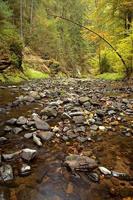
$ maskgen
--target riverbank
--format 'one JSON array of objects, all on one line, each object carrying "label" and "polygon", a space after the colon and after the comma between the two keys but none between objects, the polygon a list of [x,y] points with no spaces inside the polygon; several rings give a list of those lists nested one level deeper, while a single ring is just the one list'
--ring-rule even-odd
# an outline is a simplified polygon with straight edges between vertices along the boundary
[{"label": "riverbank", "polygon": [[[10,165],[13,171],[13,178],[9,181],[1,181],[0,193],[4,200],[40,200],[45,198],[52,200],[58,199],[63,200],[101,200],[105,199],[114,200],[123,200],[132,199],[133,193],[132,179],[133,175],[132,164],[133,159],[132,155],[133,141],[133,128],[132,124],[133,120],[133,82],[125,84],[119,82],[95,80],[69,79],[45,79],[43,80],[33,80],[19,85],[5,86],[0,86],[0,101],[1,105],[0,112],[0,119],[1,137],[6,138],[0,144],[2,148],[2,166]],[[102,166],[110,171],[114,171],[128,175],[121,178],[103,174],[97,169],[86,173],[82,171],[77,172],[79,176],[74,176],[63,164],[66,157],[71,154],[83,155],[95,160],[98,164],[98,167]],[[36,150],[37,154],[33,160],[26,161],[20,152],[27,148]],[[23,177],[21,169],[24,164],[30,166],[30,173]],[[14,155],[10,160],[6,159],[10,155]],[[92,172],[97,176],[94,177],[90,176]]]}]

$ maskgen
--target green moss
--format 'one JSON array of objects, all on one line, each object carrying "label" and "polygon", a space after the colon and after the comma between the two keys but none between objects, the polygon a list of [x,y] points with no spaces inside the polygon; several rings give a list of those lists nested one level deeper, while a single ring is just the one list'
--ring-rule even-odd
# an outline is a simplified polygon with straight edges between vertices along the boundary
[{"label": "green moss", "polygon": [[113,81],[117,80],[120,80],[124,78],[124,74],[122,73],[102,73],[104,74],[97,75],[96,78],[107,80],[115,80]]},{"label": "green moss", "polygon": [[48,74],[44,73],[41,72],[30,68],[26,68],[25,71],[25,75],[30,79],[38,79],[47,78],[50,76]]},{"label": "green moss", "polygon": [[0,75],[0,82],[5,82],[5,79],[3,75],[1,73]]}]

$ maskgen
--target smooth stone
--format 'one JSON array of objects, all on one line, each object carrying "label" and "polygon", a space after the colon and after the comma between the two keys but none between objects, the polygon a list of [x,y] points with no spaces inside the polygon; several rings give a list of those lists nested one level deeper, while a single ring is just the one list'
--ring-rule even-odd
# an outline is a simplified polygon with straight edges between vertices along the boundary
[{"label": "smooth stone", "polygon": [[96,113],[98,117],[103,118],[105,115],[105,111],[101,110],[97,110]]},{"label": "smooth stone", "polygon": [[54,134],[55,133],[60,132],[60,131],[59,127],[55,126],[53,129]]},{"label": "smooth stone", "polygon": [[46,107],[42,110],[41,111],[41,115],[45,115],[49,117],[56,117],[57,115],[57,110],[55,108],[51,107]]},{"label": "smooth stone", "polygon": [[6,111],[6,109],[4,108],[0,108],[0,114],[4,114]]},{"label": "smooth stone", "polygon": [[34,159],[37,155],[37,150],[26,148],[27,149],[23,149],[21,153],[21,158],[22,158],[27,161],[30,161]]},{"label": "smooth stone", "polygon": [[42,130],[46,131],[50,130],[50,127],[48,123],[38,118],[39,119],[35,120],[35,125],[38,130]]},{"label": "smooth stone", "polygon": [[0,137],[0,144],[4,144],[7,140],[8,139],[4,137]]},{"label": "smooth stone", "polygon": [[93,172],[88,174],[87,173],[88,178],[92,181],[95,182],[99,182],[100,179],[98,174]]},{"label": "smooth stone", "polygon": [[83,112],[78,111],[76,112],[70,112],[69,114],[71,117],[76,116],[82,116],[83,114]]},{"label": "smooth stone", "polygon": [[82,104],[88,101],[89,101],[89,97],[80,97],[79,100],[80,103]]},{"label": "smooth stone", "polygon": [[84,124],[85,120],[84,116],[75,116],[74,115],[73,120],[75,123],[76,124]]},{"label": "smooth stone", "polygon": [[25,96],[23,99],[23,100],[31,103],[35,101],[35,98],[31,96]]},{"label": "smooth stone", "polygon": [[27,176],[31,174],[31,167],[29,165],[25,164],[23,164],[20,170],[20,176]]},{"label": "smooth stone", "polygon": [[26,133],[24,136],[24,138],[28,139],[32,138],[33,134],[34,133]]},{"label": "smooth stone", "polygon": [[34,143],[38,145],[38,146],[42,146],[42,143],[40,138],[38,138],[34,133],[33,135],[33,139]]},{"label": "smooth stone", "polygon": [[77,141],[81,142],[82,143],[86,142],[88,139],[85,137],[83,137],[79,136],[78,138],[77,136]]},{"label": "smooth stone", "polygon": [[17,134],[21,132],[22,132],[23,129],[18,127],[16,127],[12,129],[13,133]]},{"label": "smooth stone", "polygon": [[85,126],[78,126],[80,127],[75,127],[74,130],[75,133],[80,132],[85,132]]},{"label": "smooth stone", "polygon": [[98,126],[97,125],[93,125],[89,127],[91,128],[89,129],[96,131],[98,130]]},{"label": "smooth stone", "polygon": [[18,151],[14,153],[4,154],[2,154],[3,159],[6,161],[10,160],[18,156],[21,152],[22,151]]},{"label": "smooth stone", "polygon": [[14,125],[16,123],[17,119],[15,118],[11,118],[11,119],[6,122],[6,123],[10,125]]},{"label": "smooth stone", "polygon": [[104,167],[98,167],[98,168],[102,174],[103,173],[105,175],[111,175],[111,171]]},{"label": "smooth stone", "polygon": [[101,131],[105,131],[107,129],[103,126],[99,126],[99,130]]},{"label": "smooth stone", "polygon": [[108,113],[108,115],[112,115],[116,114],[116,111],[112,110],[109,110]]},{"label": "smooth stone", "polygon": [[68,141],[69,140],[68,136],[64,136],[64,134],[62,138],[64,141]]},{"label": "smooth stone", "polygon": [[8,126],[5,126],[4,130],[5,132],[9,132],[12,131],[12,127]]},{"label": "smooth stone", "polygon": [[27,119],[23,116],[21,116],[17,119],[16,123],[19,125],[23,125],[27,123]]},{"label": "smooth stone", "polygon": [[43,141],[47,141],[51,140],[54,135],[54,133],[49,131],[44,131],[46,132],[41,131],[37,134]]},{"label": "smooth stone", "polygon": [[27,121],[27,126],[31,126],[35,125],[35,122],[33,121]]},{"label": "smooth stone", "polygon": [[86,156],[84,156],[73,154],[74,155],[67,156],[64,163],[66,167],[67,165],[72,171],[73,172],[74,170],[81,171],[87,171],[92,170],[98,167],[96,160],[93,159]]},{"label": "smooth stone", "polygon": [[11,165],[7,164],[6,166],[6,164],[0,167],[0,181],[4,181],[4,182],[13,180],[13,171]]}]

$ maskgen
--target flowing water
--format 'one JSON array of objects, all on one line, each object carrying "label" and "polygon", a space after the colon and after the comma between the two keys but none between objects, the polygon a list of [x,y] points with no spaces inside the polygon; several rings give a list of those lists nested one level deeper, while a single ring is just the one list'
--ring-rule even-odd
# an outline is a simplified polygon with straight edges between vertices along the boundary
[{"label": "flowing water", "polygon": [[[112,134],[104,134],[104,140],[100,141],[96,143],[85,144],[85,148],[82,144],[80,145],[75,141],[66,142],[62,141],[58,138],[56,138],[50,142],[44,143],[42,148],[40,148],[35,145],[32,140],[25,139],[23,136],[24,132],[17,135],[7,134],[3,131],[5,121],[13,117],[17,117],[21,116],[30,117],[31,113],[40,111],[47,100],[46,98],[42,101],[38,101],[35,103],[31,103],[14,107],[10,107],[10,103],[12,103],[16,98],[24,93],[24,92],[20,86],[13,87],[5,86],[0,86],[0,100],[1,108],[7,108],[6,111],[0,114],[0,126],[1,130],[0,135],[5,136],[9,139],[6,143],[0,147],[2,152],[6,153],[15,152],[23,148],[32,148],[38,150],[38,155],[36,159],[29,163],[32,167],[32,171],[31,175],[24,177],[19,176],[19,168],[22,162],[19,158],[8,163],[12,165],[14,172],[14,180],[10,183],[0,183],[0,200],[107,200],[105,199],[111,200],[115,199],[118,200],[123,199],[128,196],[130,199],[132,194],[132,185],[126,182],[121,181],[117,182],[111,180],[113,179],[101,179],[100,183],[95,183],[91,181],[82,173],[80,173],[80,179],[74,176],[63,166],[63,162],[65,157],[69,153],[73,153],[74,149],[79,149],[79,152],[84,148],[90,149],[94,151],[96,156],[105,166],[112,167],[113,165],[117,165],[119,170],[123,170],[126,166],[125,172],[131,173],[132,151],[133,144],[132,142],[132,138],[125,137],[115,134],[112,138]],[[116,195],[111,194],[110,191],[114,187],[121,191]],[[122,195],[121,193],[125,193]]]}]

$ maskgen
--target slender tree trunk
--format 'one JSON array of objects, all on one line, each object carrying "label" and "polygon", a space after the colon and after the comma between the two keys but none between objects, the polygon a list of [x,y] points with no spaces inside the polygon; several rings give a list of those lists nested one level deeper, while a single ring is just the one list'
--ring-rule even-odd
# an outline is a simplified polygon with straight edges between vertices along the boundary
[{"label": "slender tree trunk", "polygon": [[20,0],[20,34],[22,41],[23,39],[23,0]]},{"label": "slender tree trunk", "polygon": [[33,12],[34,4],[34,0],[31,0],[31,4],[30,15],[30,33],[32,33],[33,23]]}]

